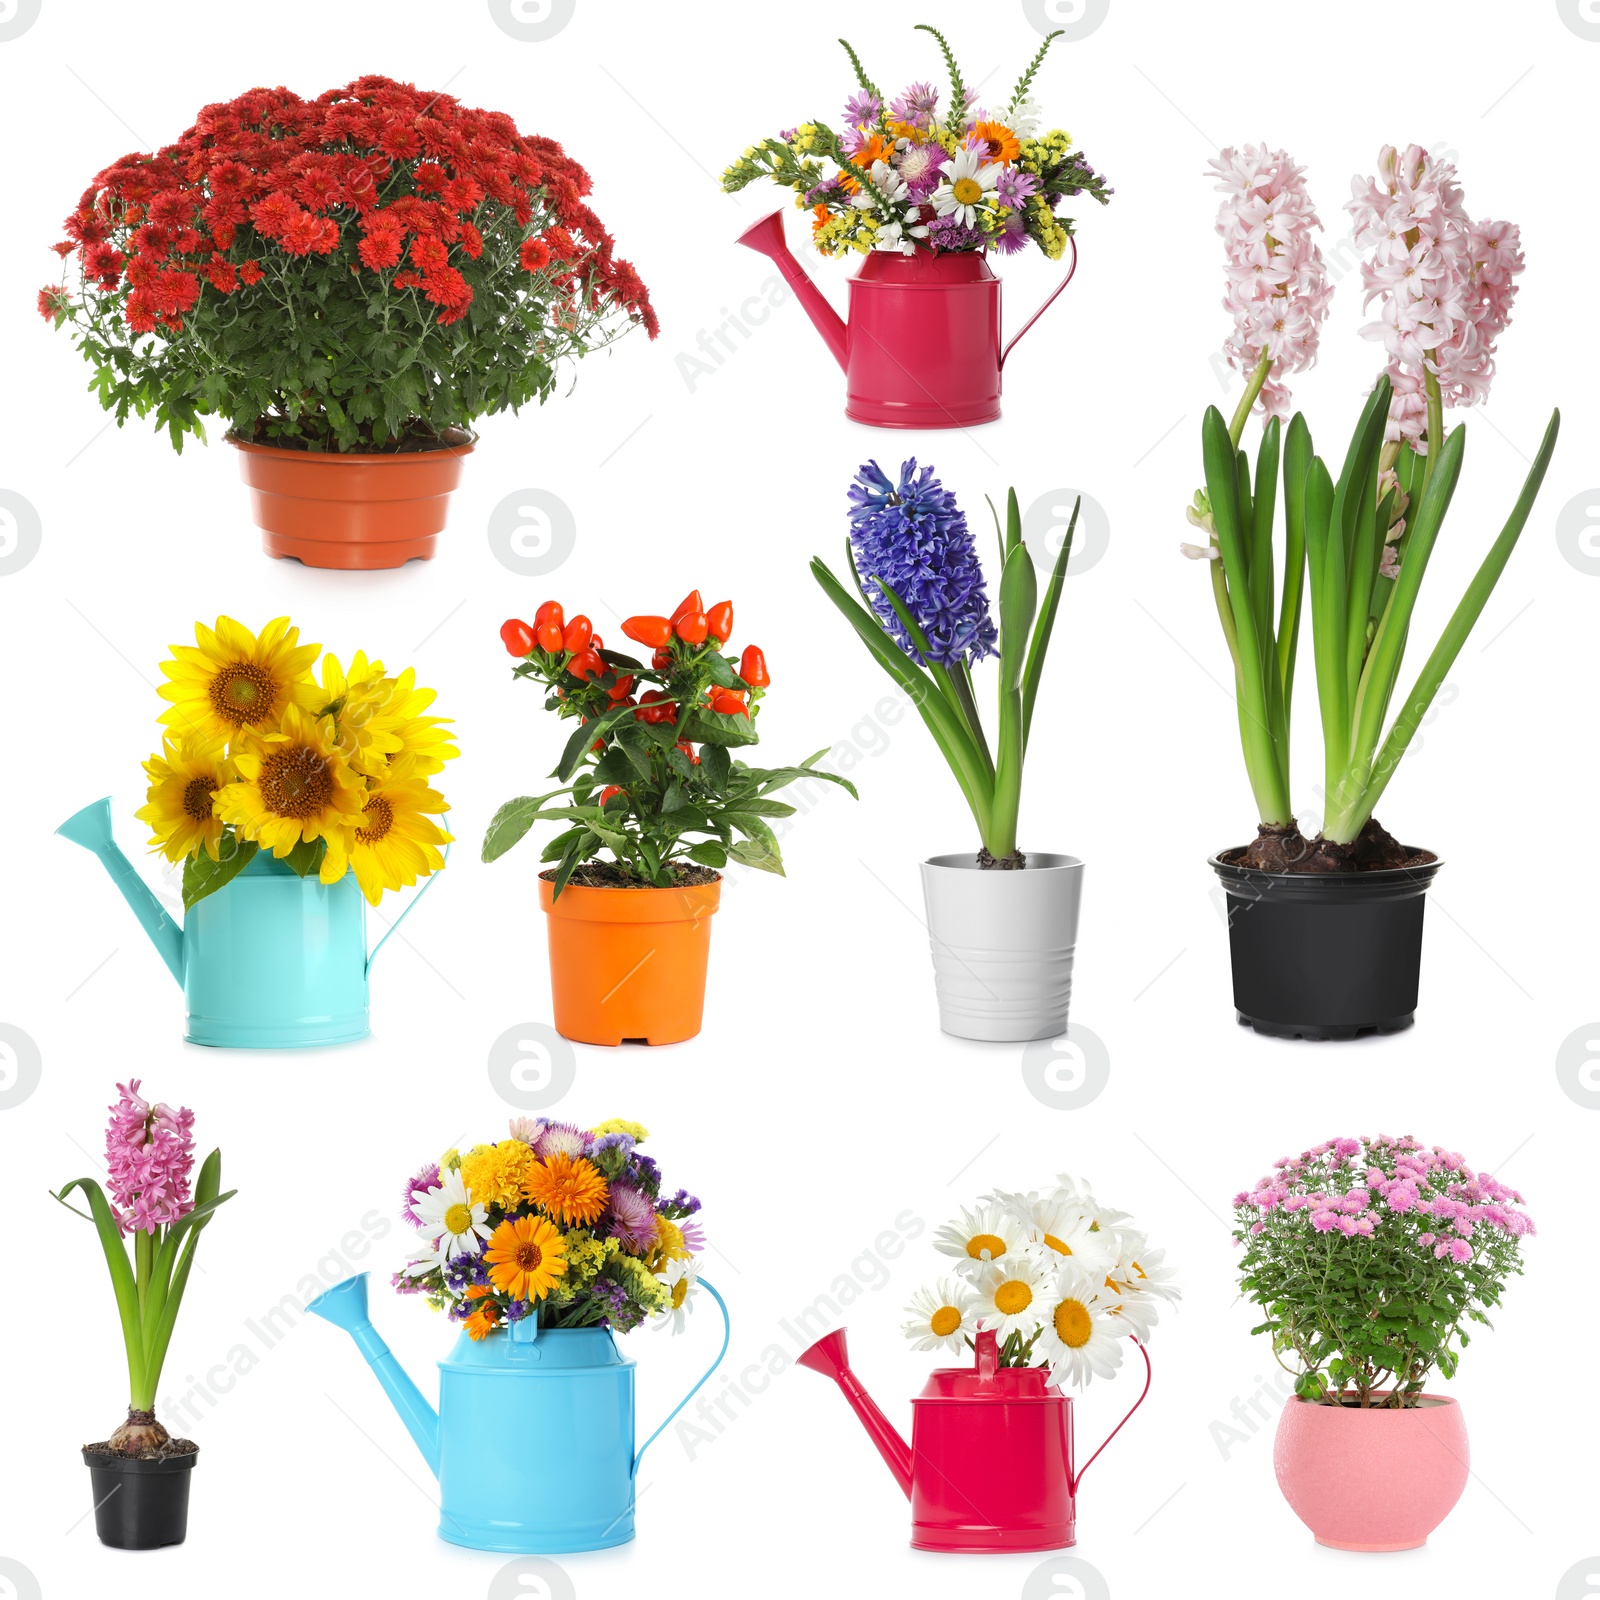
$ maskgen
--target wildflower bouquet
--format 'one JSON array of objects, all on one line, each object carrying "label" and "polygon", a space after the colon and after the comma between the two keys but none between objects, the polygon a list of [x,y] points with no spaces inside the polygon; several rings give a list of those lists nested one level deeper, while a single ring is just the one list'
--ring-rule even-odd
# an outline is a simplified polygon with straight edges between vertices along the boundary
[{"label": "wildflower bouquet", "polygon": [[263,847],[297,873],[331,885],[353,871],[367,900],[376,906],[385,890],[411,886],[444,865],[439,847],[451,839],[430,817],[449,808],[427,780],[459,753],[443,719],[426,714],[436,693],[417,685],[412,668],[394,675],[359,651],[345,667],[330,653],[313,673],[320,645],[302,645],[288,617],[276,618],[257,635],[229,617],[218,617],[214,629],[196,623],[196,646],[173,645],[163,666],[164,748],[147,762],[148,803],[136,814],[152,828],[151,847],[171,862],[184,861],[183,896],[186,909],[233,880]]},{"label": "wildflower bouquet", "polygon": [[[513,675],[545,685],[545,709],[577,722],[553,774],[565,786],[538,797],[516,798],[500,807],[484,836],[483,859],[492,862],[516,844],[536,821],[556,821],[566,825],[546,846],[540,860],[554,862],[553,885],[556,898],[575,875],[598,886],[657,887],[706,880],[730,860],[783,875],[780,847],[767,819],[793,815],[795,808],[770,796],[797,779],[820,779],[857,793],[849,782],[814,765],[827,752],[820,749],[798,766],[760,770],[730,756],[730,749],[758,743],[755,721],[771,681],[763,651],[749,644],[737,661],[721,653],[733,634],[733,603],[724,600],[707,608],[696,589],[669,616],[639,615],[622,622],[623,633],[652,651],[649,664],[604,647],[586,615],[566,619],[559,601],[542,604],[532,624],[512,618],[501,627],[501,639],[518,663]],[[604,848],[614,862],[589,866]]]},{"label": "wildflower bouquet", "polygon": [[1159,1304],[1181,1298],[1162,1250],[1153,1248],[1125,1213],[1101,1207],[1087,1187],[1064,1173],[1048,1195],[992,1193],[935,1233],[934,1248],[955,1262],[953,1275],[915,1294],[904,1331],[916,1349],[972,1350],[979,1332],[997,1336],[999,1366],[1048,1366],[1050,1384],[1084,1386],[1095,1376],[1110,1378],[1121,1365],[1125,1337],[1146,1345],[1158,1318]]},{"label": "wildflower bouquet", "polygon": [[[1206,485],[1187,514],[1207,539],[1183,553],[1209,562],[1214,600],[1234,665],[1244,759],[1259,810],[1260,832],[1241,862],[1268,870],[1333,871],[1402,865],[1412,858],[1372,820],[1372,813],[1506,565],[1540,488],[1560,427],[1556,411],[1511,514],[1392,719],[1390,710],[1420,586],[1462,470],[1466,429],[1445,430],[1444,410],[1487,397],[1498,337],[1507,326],[1524,262],[1513,223],[1470,220],[1452,167],[1415,146],[1381,151],[1377,176],[1355,179],[1349,211],[1362,248],[1366,302],[1380,301],[1379,316],[1361,332],[1384,345],[1389,360],[1366,402],[1337,478],[1314,451],[1311,429],[1299,412],[1282,428],[1290,398],[1283,379],[1313,362],[1332,292],[1311,230],[1320,226],[1298,169],[1285,153],[1247,145],[1211,162],[1224,196],[1216,223],[1228,255],[1226,304],[1235,322],[1224,353],[1248,381],[1230,423],[1209,407],[1201,429]],[[1290,717],[1303,588],[1308,580],[1324,752],[1324,817],[1316,843],[1301,838],[1290,800]],[[1239,441],[1252,406],[1266,418],[1254,467]],[[1285,530],[1281,559],[1273,550],[1281,461]]]},{"label": "wildflower bouquet", "polygon": [[1521,1272],[1521,1240],[1536,1231],[1519,1194],[1440,1147],[1426,1148],[1412,1137],[1338,1138],[1277,1162],[1252,1190],[1234,1196],[1241,1289],[1267,1316],[1254,1331],[1269,1333],[1279,1363],[1296,1374],[1295,1393],[1322,1404],[1403,1409],[1419,1405],[1427,1377],[1434,1368],[1451,1378],[1469,1338],[1463,1320],[1489,1325],[1484,1311],[1499,1304],[1508,1277]]},{"label": "wildflower bouquet", "polygon": [[[997,626],[991,612],[982,567],[964,513],[933,471],[910,459],[893,482],[874,461],[861,466],[849,492],[851,508],[846,557],[859,602],[819,557],[812,560],[811,572],[884,669],[909,695],[948,763],[979,827],[982,867],[1023,868],[1027,861],[1016,845],[1022,774],[1033,711],[1076,527],[1077,504],[1041,599],[1031,554],[1023,541],[1016,491],[1008,491],[1006,529],[995,526],[1002,559]],[[997,741],[992,753],[977,706],[971,666],[993,655],[999,664]]]},{"label": "wildflower bouquet", "polygon": [[464,443],[473,418],[550,396],[559,362],[603,346],[636,322],[653,338],[658,328],[646,288],[585,201],[591,179],[553,140],[520,134],[510,118],[375,75],[307,101],[283,88],[258,89],[201,110],[194,126],[156,154],[127,154],[98,175],[68,217],[57,253],[74,265],[73,279],[41,290],[38,310],[58,328],[68,323],[94,372],[91,387],[121,425],[131,410],[167,428],[175,448],[211,414],[221,414],[241,440],[315,450],[386,451]]},{"label": "wildflower bouquet", "polygon": [[510,1137],[463,1152],[453,1149],[406,1181],[402,1216],[420,1233],[419,1249],[392,1282],[399,1293],[420,1293],[477,1341],[532,1315],[540,1328],[604,1327],[626,1333],[646,1322],[681,1333],[693,1306],[704,1237],[696,1218],[701,1202],[681,1188],[665,1196],[659,1166],[639,1149],[648,1132],[637,1123],[615,1118],[587,1129],[568,1123],[518,1117],[510,1123]]},{"label": "wildflower bouquet", "polygon": [[[105,1145],[108,1197],[96,1179],[80,1177],[53,1195],[71,1211],[93,1222],[110,1272],[125,1344],[130,1388],[128,1417],[97,1450],[132,1457],[193,1453],[191,1442],[172,1439],[153,1413],[160,1377],[193,1262],[198,1237],[216,1210],[237,1192],[220,1192],[221,1150],[212,1150],[191,1182],[194,1166],[193,1111],[145,1101],[140,1094],[140,1079],[117,1085],[120,1097],[111,1110]],[[84,1213],[66,1199],[79,1189],[91,1209]],[[132,1236],[132,1259],[123,1239]]]},{"label": "wildflower bouquet", "polygon": [[1028,93],[1056,32],[1049,34],[1003,106],[991,111],[976,108],[977,90],[965,82],[950,47],[936,28],[917,25],[938,40],[950,78],[949,102],[941,113],[938,90],[918,81],[890,102],[867,76],[853,48],[841,40],[857,76],[858,90],[845,105],[842,131],[810,121],[749,148],[722,176],[723,190],[734,192],[767,178],[797,192],[796,206],[813,210],[813,243],[824,256],[851,251],[996,251],[1007,255],[1035,244],[1052,260],[1062,257],[1073,229],[1072,217],[1056,215],[1062,199],[1086,194],[1105,205],[1113,192],[1059,128],[1040,133],[1040,111]]}]

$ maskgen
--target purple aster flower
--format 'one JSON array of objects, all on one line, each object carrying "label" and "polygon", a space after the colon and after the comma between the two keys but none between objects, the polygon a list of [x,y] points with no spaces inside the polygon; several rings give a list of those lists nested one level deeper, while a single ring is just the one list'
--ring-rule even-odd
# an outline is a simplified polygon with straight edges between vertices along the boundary
[{"label": "purple aster flower", "polygon": [[854,560],[868,601],[884,629],[912,660],[925,664],[880,586],[889,584],[928,639],[934,661],[947,666],[978,660],[995,652],[997,630],[991,618],[983,573],[964,514],[929,466],[918,473],[915,458],[902,463],[898,484],[892,483],[873,460],[860,469],[850,489],[850,539]]},{"label": "purple aster flower", "polygon": [[953,215],[938,217],[929,224],[928,244],[931,248],[948,252],[983,249],[988,243],[988,236],[980,230],[966,227]]},{"label": "purple aster flower", "polygon": [[843,120],[850,126],[856,128],[875,123],[882,109],[882,101],[869,91],[862,90],[850,97],[846,103]]},{"label": "purple aster flower", "polygon": [[431,1163],[407,1181],[404,1190],[401,1216],[419,1231],[424,1225],[423,1220],[414,1208],[416,1199],[431,1189],[439,1186],[441,1177],[438,1163]]},{"label": "purple aster flower", "polygon": [[926,201],[941,181],[943,172],[949,158],[942,146],[932,143],[908,143],[895,157],[896,170],[907,185],[909,199],[917,203]]},{"label": "purple aster flower", "polygon": [[658,1230],[656,1213],[649,1199],[637,1190],[623,1184],[612,1184],[609,1195],[610,1215],[609,1234],[617,1240],[624,1250],[632,1254],[641,1254],[655,1242]]},{"label": "purple aster flower", "polygon": [[1002,255],[1009,255],[1025,248],[1030,241],[1022,213],[1014,210],[1004,221],[1001,231],[993,241],[995,249]]},{"label": "purple aster flower", "polygon": [[922,130],[929,128],[935,115],[939,92],[925,82],[913,82],[890,104],[890,120],[908,124]]},{"label": "purple aster flower", "polygon": [[695,1254],[701,1253],[706,1248],[706,1241],[703,1229],[698,1222],[691,1220],[682,1220],[679,1225],[686,1247]]},{"label": "purple aster flower", "polygon": [[996,181],[995,194],[1000,203],[1010,208],[1018,208],[1037,192],[1037,180],[1034,175],[1014,166],[1004,165]]}]

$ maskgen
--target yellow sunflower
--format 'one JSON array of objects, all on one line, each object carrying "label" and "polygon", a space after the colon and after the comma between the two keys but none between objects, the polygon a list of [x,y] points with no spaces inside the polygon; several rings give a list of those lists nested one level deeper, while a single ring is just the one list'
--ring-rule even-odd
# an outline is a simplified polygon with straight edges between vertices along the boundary
[{"label": "yellow sunflower", "polygon": [[585,1158],[558,1153],[530,1168],[523,1178],[523,1190],[528,1199],[558,1221],[564,1223],[591,1224],[604,1212],[609,1198],[609,1188],[605,1178],[595,1166]]},{"label": "yellow sunflower", "polygon": [[157,692],[172,704],[159,721],[178,730],[208,736],[217,741],[231,740],[243,730],[276,727],[289,707],[296,706],[313,712],[321,695],[307,672],[320,647],[298,645],[298,632],[284,616],[269,622],[258,637],[230,617],[217,617],[215,630],[196,623],[197,646],[172,645],[172,657],[160,665],[168,680]]},{"label": "yellow sunflower", "polygon": [[567,1270],[564,1241],[561,1234],[543,1217],[524,1216],[503,1221],[485,1245],[483,1257],[494,1287],[513,1299],[543,1300]]},{"label": "yellow sunflower", "polygon": [[205,851],[213,861],[219,860],[219,843],[226,829],[215,811],[215,795],[234,780],[234,767],[216,742],[194,733],[175,737],[169,734],[163,741],[163,752],[143,764],[150,781],[147,804],[135,814],[152,828],[150,846],[173,862]]},{"label": "yellow sunflower", "polygon": [[349,853],[366,799],[365,784],[339,753],[333,720],[311,716],[292,703],[285,710],[280,729],[255,736],[232,759],[240,777],[217,796],[216,807],[219,817],[282,859],[300,843],[324,839],[328,845],[320,872],[321,882],[332,883],[343,877],[349,866]]},{"label": "yellow sunflower", "polygon": [[381,661],[369,661],[364,652],[356,652],[347,672],[332,653],[323,657],[319,712],[333,718],[347,757],[359,771],[373,776],[383,771],[389,757],[402,749],[402,742],[394,731],[398,719],[393,708],[396,697],[396,681],[385,677]]},{"label": "yellow sunflower", "polygon": [[386,717],[386,726],[400,742],[400,749],[389,756],[389,772],[395,777],[408,779],[428,776],[442,771],[444,762],[460,755],[453,734],[447,731],[450,719],[422,715],[436,698],[436,690],[416,686],[414,669],[408,668],[393,681],[393,695]]},{"label": "yellow sunflower", "polygon": [[351,848],[351,865],[369,904],[378,904],[384,891],[410,885],[444,866],[439,846],[454,838],[434,823],[427,814],[448,810],[447,801],[419,779],[381,778],[371,781]]}]

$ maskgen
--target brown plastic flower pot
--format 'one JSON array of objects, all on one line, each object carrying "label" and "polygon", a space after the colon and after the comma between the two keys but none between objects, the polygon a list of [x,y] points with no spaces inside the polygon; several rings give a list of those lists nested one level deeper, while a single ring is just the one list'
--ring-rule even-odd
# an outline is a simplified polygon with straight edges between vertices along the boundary
[{"label": "brown plastic flower pot", "polygon": [[350,570],[390,569],[414,559],[431,559],[447,518],[449,496],[460,483],[463,456],[472,452],[471,444],[426,451],[371,454],[301,451],[230,440],[240,454],[241,474],[250,491],[254,521],[262,531],[264,552],[273,557],[291,557],[310,567]]},{"label": "brown plastic flower pot", "polygon": [[719,907],[721,881],[670,888],[615,888],[568,885],[557,899],[550,878],[540,878],[540,904],[547,914],[554,1020],[558,1033],[577,1042],[615,1046],[628,1041],[659,1045],[690,1039],[700,1031],[708,967],[712,916]]}]

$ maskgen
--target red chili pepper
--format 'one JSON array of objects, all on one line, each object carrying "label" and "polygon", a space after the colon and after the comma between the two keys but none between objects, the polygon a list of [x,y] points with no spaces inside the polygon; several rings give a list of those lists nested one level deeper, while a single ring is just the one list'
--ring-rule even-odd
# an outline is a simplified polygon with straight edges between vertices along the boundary
[{"label": "red chili pepper", "polygon": [[659,671],[669,669],[673,664],[673,655],[671,650],[666,648],[655,649],[652,659],[652,666]]},{"label": "red chili pepper", "polygon": [[639,705],[635,712],[636,720],[649,723],[675,722],[677,710],[675,703],[665,700],[661,691],[652,689],[641,696]]},{"label": "red chili pepper", "polygon": [[592,625],[586,616],[579,614],[567,622],[563,630],[562,643],[564,649],[574,653],[584,652],[590,648],[592,639]]},{"label": "red chili pepper", "polygon": [[670,620],[675,624],[680,617],[690,612],[700,612],[704,610],[704,604],[699,589],[690,590],[671,615]]},{"label": "red chili pepper", "polygon": [[551,619],[538,624],[535,630],[536,637],[539,647],[550,654],[560,653],[563,647],[563,637],[561,625]]},{"label": "red chili pepper", "polygon": [[590,641],[590,647],[598,652],[603,648],[603,642],[601,638],[598,634],[592,634]]},{"label": "red chili pepper", "polygon": [[710,636],[720,644],[726,644],[733,634],[733,602],[725,600],[712,606],[706,613]]},{"label": "red chili pepper", "polygon": [[536,641],[533,629],[525,622],[519,619],[513,618],[503,623],[500,629],[500,636],[509,653],[516,657],[524,657],[531,653],[535,646]]},{"label": "red chili pepper", "polygon": [[536,629],[545,622],[553,622],[559,628],[564,626],[563,608],[559,602],[551,600],[541,604],[536,613],[534,625]]},{"label": "red chili pepper", "polygon": [[710,703],[712,711],[726,715],[749,715],[743,694],[723,688],[717,687],[710,690]]},{"label": "red chili pepper", "polygon": [[674,622],[674,628],[679,639],[692,646],[697,646],[704,642],[709,632],[708,619],[703,611],[691,611],[680,615]]},{"label": "red chili pepper", "polygon": [[739,675],[742,680],[753,688],[768,688],[771,682],[763,651],[757,646],[752,644],[746,647],[741,657]]},{"label": "red chili pepper", "polygon": [[568,663],[566,670],[581,681],[587,681],[596,676],[602,675],[608,670],[602,658],[591,649],[584,649]]},{"label": "red chili pepper", "polygon": [[618,679],[616,683],[608,692],[609,697],[614,703],[623,699],[630,693],[634,680],[633,674],[623,674]]},{"label": "red chili pepper", "polygon": [[672,624],[668,619],[654,615],[640,615],[627,618],[621,625],[625,635],[643,645],[657,649],[666,645],[672,637]]},{"label": "red chili pepper", "polygon": [[603,809],[613,797],[627,794],[624,789],[616,785],[608,785],[601,792],[599,798],[599,804]]},{"label": "red chili pepper", "polygon": [[676,743],[676,748],[683,753],[693,766],[701,764],[701,759],[694,747],[686,741],[681,740]]}]

